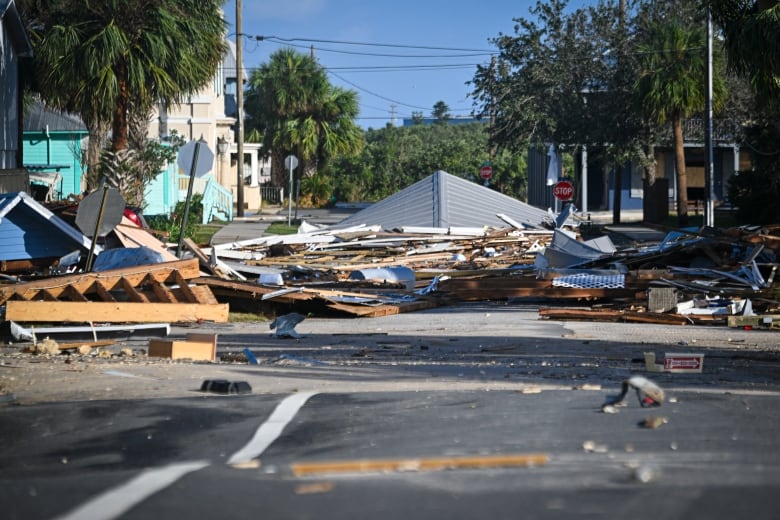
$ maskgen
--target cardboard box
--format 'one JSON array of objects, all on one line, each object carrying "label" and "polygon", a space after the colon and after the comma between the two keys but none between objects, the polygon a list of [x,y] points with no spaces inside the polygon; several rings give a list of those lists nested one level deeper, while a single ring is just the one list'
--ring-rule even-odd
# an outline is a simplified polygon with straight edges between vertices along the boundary
[{"label": "cardboard box", "polygon": [[202,334],[192,333],[187,335],[186,340],[164,340],[156,339],[150,340],[148,351],[148,357],[160,357],[176,359],[186,359],[210,361],[215,361],[216,355],[217,335],[213,334]]}]

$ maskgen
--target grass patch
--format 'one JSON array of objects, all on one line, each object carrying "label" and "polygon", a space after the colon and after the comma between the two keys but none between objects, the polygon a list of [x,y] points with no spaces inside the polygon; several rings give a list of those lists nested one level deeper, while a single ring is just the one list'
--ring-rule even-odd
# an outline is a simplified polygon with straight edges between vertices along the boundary
[{"label": "grass patch", "polygon": [[265,234],[270,235],[287,235],[294,234],[298,233],[298,225],[293,225],[289,226],[283,222],[273,222],[267,227]]},{"label": "grass patch", "polygon": [[210,241],[214,234],[227,224],[226,222],[218,221],[213,221],[207,224],[200,224],[196,225],[192,235],[192,240],[197,244],[201,246],[206,246],[210,244]]},{"label": "grass patch", "polygon": [[269,320],[261,314],[249,313],[243,312],[229,312],[228,317],[228,322],[233,323],[267,322]]}]

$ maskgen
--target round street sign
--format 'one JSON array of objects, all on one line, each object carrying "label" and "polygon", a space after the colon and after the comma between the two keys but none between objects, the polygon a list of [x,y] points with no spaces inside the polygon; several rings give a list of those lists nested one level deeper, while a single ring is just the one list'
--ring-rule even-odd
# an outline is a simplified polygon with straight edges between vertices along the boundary
[{"label": "round street sign", "polygon": [[553,190],[553,194],[555,198],[562,201],[566,201],[571,200],[574,194],[574,188],[572,183],[564,180],[559,182],[555,184]]},{"label": "round street sign", "polygon": [[[84,235],[92,238],[95,233],[95,229],[97,225],[104,194],[102,189],[93,192],[88,195],[79,203],[75,220],[77,225]],[[124,212],[125,206],[125,202],[118,190],[114,188],[108,188],[106,195],[106,202],[98,231],[98,237],[103,237],[117,226],[121,222]]]},{"label": "round street sign", "polygon": [[481,166],[480,171],[480,177],[485,180],[491,179],[492,175],[492,167],[488,164],[486,164]]},{"label": "round street sign", "polygon": [[296,168],[298,164],[298,160],[296,156],[292,155],[288,155],[284,160],[285,169],[292,170]]}]

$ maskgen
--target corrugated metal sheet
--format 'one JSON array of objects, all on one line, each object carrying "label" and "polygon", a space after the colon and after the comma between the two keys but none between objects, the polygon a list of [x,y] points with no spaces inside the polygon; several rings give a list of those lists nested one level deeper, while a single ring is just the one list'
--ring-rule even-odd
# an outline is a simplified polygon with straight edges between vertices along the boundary
[{"label": "corrugated metal sheet", "polygon": [[51,132],[74,132],[87,133],[88,131],[82,120],[77,116],[72,114],[49,108],[39,102],[29,104],[24,114],[23,127],[24,132],[43,131],[47,129]]},{"label": "corrugated metal sheet", "polygon": [[370,225],[381,225],[384,230],[398,229],[405,226],[428,227],[506,227],[506,223],[495,215],[506,214],[521,223],[538,227],[548,216],[546,211],[539,209],[480,185],[440,170],[430,176],[387,198],[345,219],[339,225],[350,226],[363,224]]}]

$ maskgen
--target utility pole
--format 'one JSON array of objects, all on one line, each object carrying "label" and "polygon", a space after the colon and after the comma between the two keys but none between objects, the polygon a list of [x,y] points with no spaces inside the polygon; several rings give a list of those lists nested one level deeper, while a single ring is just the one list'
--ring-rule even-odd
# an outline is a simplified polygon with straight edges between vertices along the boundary
[{"label": "utility pole", "polygon": [[391,126],[395,127],[396,111],[396,104],[394,103],[392,104],[391,105]]},{"label": "utility pole", "polygon": [[712,18],[711,9],[707,8],[707,71],[706,116],[706,131],[705,133],[707,158],[705,172],[705,188],[706,194],[705,213],[705,226],[714,227],[714,203],[715,199],[714,188],[714,167],[713,144],[713,37]]},{"label": "utility pole", "polygon": [[243,77],[242,54],[243,41],[242,26],[242,0],[236,0],[236,58],[237,90],[236,94],[237,110],[237,201],[237,209],[236,216],[240,217],[244,217],[244,188],[243,184],[244,148],[243,99]]},{"label": "utility pole", "polygon": [[495,84],[497,83],[495,75],[496,73],[495,69],[496,65],[496,57],[492,55],[490,65],[490,72],[491,82],[489,106],[489,152],[489,159],[492,164],[496,149],[493,139],[495,124]]}]

